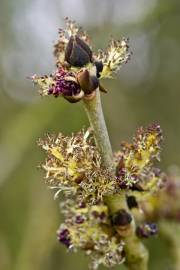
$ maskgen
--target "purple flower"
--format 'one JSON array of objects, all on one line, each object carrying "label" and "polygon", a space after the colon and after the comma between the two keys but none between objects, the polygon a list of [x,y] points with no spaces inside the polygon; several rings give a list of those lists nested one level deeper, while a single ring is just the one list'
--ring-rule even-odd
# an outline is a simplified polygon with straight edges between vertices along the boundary
[{"label": "purple flower", "polygon": [[78,84],[74,75],[72,72],[68,72],[66,71],[62,68],[61,68],[56,72],[54,80],[55,82],[53,86],[49,89],[48,94],[51,95],[51,94],[57,97],[60,95],[66,96],[70,97],[78,95],[81,91],[79,84]]},{"label": "purple flower", "polygon": [[70,233],[68,229],[62,229],[62,230],[58,232],[58,240],[62,243],[68,248],[69,248],[71,244]]},{"label": "purple flower", "polygon": [[84,222],[84,218],[83,217],[79,215],[80,216],[76,216],[75,222],[77,223],[75,224],[82,224]]}]

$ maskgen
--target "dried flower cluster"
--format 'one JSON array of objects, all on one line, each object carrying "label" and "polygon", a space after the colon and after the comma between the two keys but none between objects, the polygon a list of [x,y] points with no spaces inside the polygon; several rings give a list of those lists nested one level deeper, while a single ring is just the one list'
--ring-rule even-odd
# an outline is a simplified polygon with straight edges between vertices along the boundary
[{"label": "dried flower cluster", "polygon": [[[162,177],[153,167],[153,159],[159,158],[160,144],[162,137],[159,125],[152,125],[146,129],[141,128],[138,131],[133,144],[123,144],[122,152],[115,154],[115,163],[117,170],[117,175],[113,178],[102,165],[101,158],[95,145],[92,134],[88,131],[82,131],[70,137],[63,136],[61,133],[56,136],[47,136],[45,140],[40,140],[39,143],[48,155],[45,163],[41,165],[45,173],[45,177],[46,181],[51,188],[57,189],[57,195],[61,190],[64,194],[65,200],[62,205],[62,209],[65,219],[58,232],[58,239],[69,249],[75,250],[79,248],[83,249],[87,254],[92,256],[92,265],[95,269],[101,263],[107,266],[111,266],[122,263],[125,259],[124,244],[123,237],[116,231],[116,226],[125,226],[131,222],[131,217],[123,209],[119,211],[112,216],[106,204],[105,198],[112,194],[116,195],[123,190],[127,191],[127,201],[129,208],[138,207],[138,201],[139,197],[129,195],[135,188],[140,197],[144,190],[152,195],[152,187],[157,190]],[[141,237],[148,237],[155,234],[156,230],[155,225],[141,224],[137,229],[137,235]]]},{"label": "dried flower cluster", "polygon": [[49,95],[54,95],[55,97],[62,96],[70,102],[74,103],[80,101],[85,96],[91,95],[99,86],[100,91],[107,92],[101,85],[99,80],[102,78],[111,77],[113,73],[117,71],[123,63],[126,63],[130,56],[128,48],[127,40],[123,39],[119,41],[112,40],[109,46],[105,52],[99,51],[97,54],[93,53],[88,35],[72,21],[66,18],[66,30],[60,29],[59,32],[59,41],[55,44],[54,54],[56,61],[56,71],[50,75],[41,76],[33,75],[31,78],[35,84],[39,86],[40,90],[40,94],[44,96]]}]

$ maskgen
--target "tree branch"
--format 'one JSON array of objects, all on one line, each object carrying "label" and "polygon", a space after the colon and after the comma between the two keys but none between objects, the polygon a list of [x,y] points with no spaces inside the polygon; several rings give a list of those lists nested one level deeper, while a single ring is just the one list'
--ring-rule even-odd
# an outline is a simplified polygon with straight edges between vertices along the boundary
[{"label": "tree branch", "polygon": [[[126,260],[125,264],[126,264],[129,270],[148,270],[148,252],[141,241],[136,235],[136,229],[135,222],[134,218],[127,205],[125,192],[124,194],[123,190],[120,194],[116,194],[105,196],[104,200],[108,207],[111,213],[112,214],[121,209],[125,210],[132,218],[131,224],[128,224],[127,228],[123,228],[124,231],[126,231],[122,236],[120,231],[120,234],[125,243]],[[108,133],[105,122],[101,104],[100,95],[99,89],[96,89],[95,94],[87,98],[84,99],[84,104],[86,112],[88,116],[89,121],[94,132],[95,139],[103,162],[103,166],[111,172],[113,177],[115,177],[115,170],[113,162],[113,155]]]}]

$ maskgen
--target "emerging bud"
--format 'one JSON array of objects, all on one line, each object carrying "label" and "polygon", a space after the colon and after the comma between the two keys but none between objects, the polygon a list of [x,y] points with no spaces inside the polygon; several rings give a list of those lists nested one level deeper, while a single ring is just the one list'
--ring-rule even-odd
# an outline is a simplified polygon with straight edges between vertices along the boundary
[{"label": "emerging bud", "polygon": [[90,94],[98,87],[99,83],[99,82],[96,76],[94,76],[90,75],[89,71],[85,69],[85,70],[80,71],[77,76],[77,79],[79,83],[81,88],[84,92],[84,93],[88,95]]},{"label": "emerging bud", "polygon": [[131,228],[132,217],[131,217],[130,213],[128,213],[125,209],[121,209],[119,210],[113,214],[112,213],[111,220],[112,224],[114,227],[116,231],[120,237],[125,237],[129,235],[132,229]]},{"label": "emerging bud", "polygon": [[71,36],[67,45],[65,52],[65,60],[71,65],[77,67],[82,67],[92,61],[92,52],[88,45],[80,38],[76,35],[75,36]]},{"label": "emerging bud", "polygon": [[120,210],[113,214],[111,218],[112,222],[113,225],[116,226],[125,226],[130,224],[132,220],[132,218],[130,214],[124,209],[120,209]]},{"label": "emerging bud", "polygon": [[138,204],[136,198],[133,196],[127,196],[127,202],[129,209],[136,208],[138,207]]}]

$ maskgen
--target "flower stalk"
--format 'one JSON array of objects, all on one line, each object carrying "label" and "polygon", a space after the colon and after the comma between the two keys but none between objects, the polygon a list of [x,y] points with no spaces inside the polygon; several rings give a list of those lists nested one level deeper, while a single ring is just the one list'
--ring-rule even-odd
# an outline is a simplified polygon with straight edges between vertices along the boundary
[{"label": "flower stalk", "polygon": [[[118,211],[121,210],[125,211],[131,218],[131,223],[123,226],[116,226],[117,231],[123,239],[125,244],[126,260],[126,264],[129,270],[148,270],[148,252],[147,250],[141,241],[136,235],[136,229],[135,222],[134,218],[130,212],[127,204],[125,191],[124,193],[123,190],[120,194],[116,194],[110,195],[105,196],[104,200],[108,207],[112,215]],[[105,121],[102,108],[99,89],[96,89],[96,94],[89,99],[88,98],[84,99],[84,106],[91,126],[94,132],[94,136],[103,162],[104,167],[112,173],[112,177],[115,177],[115,170],[113,164],[113,154],[111,145]]]},{"label": "flower stalk", "polygon": [[110,142],[108,133],[103,114],[101,102],[99,88],[97,88],[95,92],[94,94],[93,92],[92,98],[84,98],[84,106],[92,129],[93,129],[95,140],[101,156],[104,167],[108,170],[113,174],[115,173],[115,170],[113,162],[113,155],[112,148]]}]

